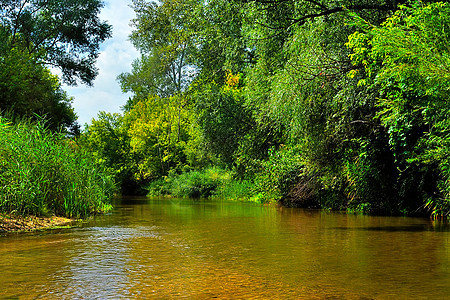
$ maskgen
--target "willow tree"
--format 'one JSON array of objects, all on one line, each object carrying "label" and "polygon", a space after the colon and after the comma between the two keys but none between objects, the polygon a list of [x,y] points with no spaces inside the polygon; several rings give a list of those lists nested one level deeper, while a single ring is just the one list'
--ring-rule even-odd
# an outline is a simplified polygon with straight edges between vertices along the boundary
[{"label": "willow tree", "polygon": [[[273,139],[266,144],[274,150],[298,156],[298,176],[291,176],[286,172],[286,180],[292,180],[290,190],[305,191],[304,197],[311,195],[324,207],[345,208],[370,212],[389,213],[397,211],[393,189],[389,183],[395,179],[396,173],[392,155],[388,145],[388,138],[379,121],[374,119],[377,113],[376,100],[378,93],[377,87],[357,86],[358,79],[348,77],[347,73],[355,68],[348,56],[350,52],[345,46],[349,35],[355,31],[350,22],[352,13],[357,13],[374,24],[381,24],[397,6],[395,1],[340,1],[277,0],[261,1],[236,1],[244,4],[248,18],[243,27],[248,38],[248,47],[254,50],[256,62],[246,69],[246,107],[250,108],[261,132],[272,133]],[[303,205],[302,196],[299,192],[298,204]],[[263,167],[261,174],[268,173]],[[276,176],[284,176],[280,171]],[[314,187],[314,191],[309,191],[309,187]]]}]

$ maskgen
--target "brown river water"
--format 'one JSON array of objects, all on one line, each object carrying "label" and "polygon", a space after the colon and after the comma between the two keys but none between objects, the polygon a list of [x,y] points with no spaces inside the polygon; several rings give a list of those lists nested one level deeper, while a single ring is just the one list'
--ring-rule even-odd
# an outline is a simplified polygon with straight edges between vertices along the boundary
[{"label": "brown river water", "polygon": [[0,299],[410,299],[450,299],[450,229],[448,225],[418,218],[360,216],[333,212],[283,208],[246,203],[209,200],[125,198],[118,202],[112,214],[97,217],[78,228],[29,233],[12,233],[0,236]]}]

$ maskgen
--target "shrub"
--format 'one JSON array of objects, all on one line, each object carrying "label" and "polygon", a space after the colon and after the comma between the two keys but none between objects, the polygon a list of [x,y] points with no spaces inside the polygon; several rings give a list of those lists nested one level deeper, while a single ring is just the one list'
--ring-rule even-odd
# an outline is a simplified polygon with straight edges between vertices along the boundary
[{"label": "shrub", "polygon": [[238,181],[233,179],[230,172],[217,167],[211,167],[203,170],[195,170],[180,174],[171,174],[167,177],[156,180],[150,183],[147,188],[149,196],[166,195],[170,195],[178,197],[202,198],[211,197],[217,197],[236,200],[250,200],[253,190],[252,188],[253,184],[248,181]]},{"label": "shrub", "polygon": [[221,185],[215,192],[214,198],[215,197],[232,200],[246,201],[250,201],[259,202],[255,196],[255,191],[253,182],[246,180],[238,180],[234,179],[230,176],[223,180]]},{"label": "shrub", "polygon": [[256,174],[255,181],[256,188],[260,193],[259,199],[263,202],[269,202],[281,200],[286,198],[290,192],[300,180],[303,172],[303,165],[301,161],[301,157],[297,148],[283,147],[279,150],[271,149],[269,153],[269,160],[262,162],[262,167],[260,172]]},{"label": "shrub", "polygon": [[220,184],[219,169],[215,168],[211,168],[203,171],[192,171],[185,173],[183,173],[174,179],[171,184],[171,194],[175,196],[195,198],[204,198],[213,195],[215,191]]}]

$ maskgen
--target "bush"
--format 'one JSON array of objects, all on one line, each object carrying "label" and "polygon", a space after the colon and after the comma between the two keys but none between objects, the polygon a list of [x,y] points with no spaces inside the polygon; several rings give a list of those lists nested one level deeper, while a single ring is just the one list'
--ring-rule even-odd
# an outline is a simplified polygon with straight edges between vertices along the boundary
[{"label": "bush", "polygon": [[221,176],[223,172],[220,168],[209,168],[202,171],[191,171],[180,175],[174,178],[171,183],[171,194],[175,196],[183,197],[198,198],[204,198],[212,196],[218,187],[221,183]]},{"label": "bush", "polygon": [[150,182],[150,184],[146,187],[147,191],[147,195],[149,196],[153,196],[170,195],[171,193],[171,181],[166,178],[161,178]]},{"label": "bush", "polygon": [[303,171],[303,165],[301,161],[301,157],[297,148],[283,147],[279,150],[271,149],[269,152],[269,160],[262,162],[262,167],[260,172],[256,174],[255,181],[256,188],[260,193],[259,197],[261,202],[271,202],[285,199],[290,192],[301,179]]},{"label": "bush", "polygon": [[112,195],[114,188],[114,183],[112,177],[102,166],[94,164],[90,154],[80,148],[71,140],[66,139],[60,134],[53,133],[45,129],[43,123],[34,124],[24,121],[12,124],[0,116],[0,211],[7,213],[28,214],[48,216],[53,215],[72,217],[84,217],[109,210],[111,206],[108,201]]},{"label": "bush", "polygon": [[201,198],[212,197],[210,196],[235,200],[250,200],[253,192],[253,184],[248,181],[238,181],[233,179],[230,172],[217,167],[211,167],[203,170],[190,171],[179,175],[172,174],[167,177],[156,180],[149,184],[147,188],[149,196],[168,195],[179,197]]},{"label": "bush", "polygon": [[216,190],[214,197],[232,200],[247,201],[259,202],[255,195],[255,191],[253,182],[246,180],[237,180],[230,177],[223,179],[221,186]]}]

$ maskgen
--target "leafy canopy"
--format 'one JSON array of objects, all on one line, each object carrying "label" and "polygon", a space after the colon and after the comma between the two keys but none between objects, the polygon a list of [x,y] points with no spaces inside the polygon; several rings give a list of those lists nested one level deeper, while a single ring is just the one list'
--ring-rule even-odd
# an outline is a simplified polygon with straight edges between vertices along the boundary
[{"label": "leafy canopy", "polygon": [[77,79],[86,85],[91,85],[97,74],[97,71],[94,64],[98,55],[100,43],[104,41],[111,36],[111,26],[99,19],[98,15],[104,3],[98,0],[0,0],[0,25],[7,29],[11,38],[10,48],[15,48],[19,43],[27,50],[28,54],[33,55],[42,63],[61,69],[63,78],[66,83],[73,85],[77,84]]}]

